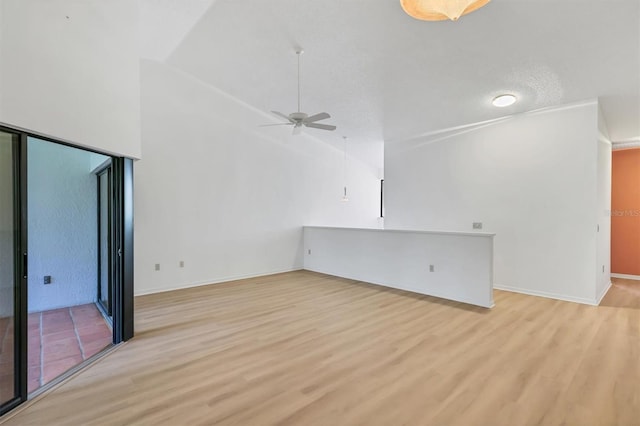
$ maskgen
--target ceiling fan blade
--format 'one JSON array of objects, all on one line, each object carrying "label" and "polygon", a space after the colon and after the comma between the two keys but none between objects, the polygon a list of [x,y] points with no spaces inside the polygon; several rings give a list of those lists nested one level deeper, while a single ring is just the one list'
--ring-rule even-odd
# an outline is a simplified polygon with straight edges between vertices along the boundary
[{"label": "ceiling fan blade", "polygon": [[321,124],[315,123],[306,123],[304,124],[308,127],[315,128],[319,129],[332,131],[336,129],[336,126],[332,125]]},{"label": "ceiling fan blade", "polygon": [[273,114],[278,116],[288,121],[293,123],[293,121],[286,115],[280,112],[276,111],[271,111]]},{"label": "ceiling fan blade", "polygon": [[294,126],[292,134],[295,135],[299,135],[302,131],[302,126]]},{"label": "ceiling fan blade", "polygon": [[281,123],[271,124],[259,125],[259,127],[263,127],[278,126],[290,126],[295,124],[290,122],[288,123]]},{"label": "ceiling fan blade", "polygon": [[303,121],[306,123],[310,123],[330,118],[331,117],[328,113],[324,112],[310,116]]}]

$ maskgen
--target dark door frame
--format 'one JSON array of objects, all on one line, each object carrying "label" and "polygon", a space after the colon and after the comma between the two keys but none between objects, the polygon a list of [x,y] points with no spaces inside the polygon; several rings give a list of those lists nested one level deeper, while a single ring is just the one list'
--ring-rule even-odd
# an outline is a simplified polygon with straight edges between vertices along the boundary
[{"label": "dark door frame", "polygon": [[13,130],[0,127],[0,131],[12,135],[11,143],[13,179],[13,227],[14,231],[13,240],[13,265],[14,279],[13,290],[14,306],[13,310],[14,332],[13,356],[14,364],[13,368],[14,380],[13,398],[6,401],[0,401],[0,415],[16,407],[27,398],[27,366],[28,360],[26,351],[27,347],[27,281],[26,277],[27,265],[27,252],[26,215],[27,211],[26,182],[26,136]]},{"label": "dark door frame", "polygon": [[[114,276],[113,265],[113,249],[114,245],[113,230],[114,232],[113,221],[114,216],[113,209],[113,185],[112,160],[108,161],[93,172],[97,178],[98,191],[97,208],[98,251],[98,271],[97,296],[98,306],[103,310],[103,314],[113,323],[113,281]],[[104,304],[102,290],[103,283],[102,258],[103,254],[102,250],[103,224],[102,216],[104,210],[107,214],[107,258],[108,270],[106,275],[107,279],[107,305]],[[101,177],[106,174],[107,196],[106,200],[102,200],[102,186]],[[107,205],[105,210],[102,203],[106,201]]]},{"label": "dark door frame", "polygon": [[14,237],[15,292],[14,297],[15,311],[14,335],[15,365],[15,397],[0,406],[0,416],[11,410],[27,400],[28,331],[27,280],[28,263],[27,254],[28,231],[27,212],[27,169],[28,165],[27,152],[27,138],[31,137],[50,142],[104,155],[111,157],[112,175],[112,206],[114,231],[113,262],[114,279],[113,298],[113,343],[117,344],[132,338],[134,334],[134,320],[133,287],[134,283],[133,208],[133,160],[125,157],[119,157],[24,129],[0,123],[0,131],[18,136],[13,143],[14,191],[14,218],[16,231]]}]

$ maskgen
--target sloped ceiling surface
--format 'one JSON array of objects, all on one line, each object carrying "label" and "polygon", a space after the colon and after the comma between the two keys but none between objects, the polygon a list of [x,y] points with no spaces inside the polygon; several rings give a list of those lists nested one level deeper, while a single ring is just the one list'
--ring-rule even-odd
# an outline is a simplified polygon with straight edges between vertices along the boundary
[{"label": "sloped ceiling surface", "polygon": [[[359,144],[408,139],[437,130],[561,104],[601,97],[612,140],[628,141],[640,137],[640,3],[636,0],[494,0],[485,7],[454,22],[422,22],[406,16],[397,0],[219,0],[210,2],[166,58],[167,63],[200,79],[263,111],[278,110],[287,113],[296,110],[296,46],[306,49],[302,59],[302,110],[309,113],[328,111],[339,130],[331,134],[310,130],[324,139],[337,139],[344,135]],[[492,97],[505,92],[514,93],[520,99],[514,106],[502,109],[491,106]]]}]

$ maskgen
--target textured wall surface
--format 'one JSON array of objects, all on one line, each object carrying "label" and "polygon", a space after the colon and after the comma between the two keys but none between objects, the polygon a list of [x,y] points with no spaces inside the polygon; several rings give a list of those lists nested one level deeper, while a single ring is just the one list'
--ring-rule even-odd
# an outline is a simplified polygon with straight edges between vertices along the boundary
[{"label": "textured wall surface", "polygon": [[[33,312],[93,302],[97,294],[97,189],[96,178],[91,172],[91,153],[30,138],[28,142],[29,165],[28,169],[29,281],[29,311]],[[52,275],[51,285],[43,285],[44,275]]]}]

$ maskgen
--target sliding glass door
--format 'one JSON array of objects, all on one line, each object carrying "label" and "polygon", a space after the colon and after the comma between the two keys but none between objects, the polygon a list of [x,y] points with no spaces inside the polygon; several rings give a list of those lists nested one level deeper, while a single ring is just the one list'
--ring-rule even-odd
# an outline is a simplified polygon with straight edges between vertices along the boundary
[{"label": "sliding glass door", "polygon": [[[133,160],[125,158],[106,155],[80,148],[40,135],[0,125],[0,416],[63,379],[71,367],[79,362],[91,362],[91,357],[111,343],[115,344],[133,338]],[[89,253],[83,264],[75,254],[66,262],[52,246],[63,247],[65,252],[80,246],[82,255]],[[58,327],[71,326],[75,344],[59,343],[53,337],[65,338],[58,331]],[[99,321],[85,327],[78,319],[102,319],[95,305],[103,308],[111,326]],[[76,291],[70,284],[74,280],[87,283],[87,292]],[[60,149],[67,151],[65,163],[61,162]],[[78,274],[70,274],[71,269],[80,265]],[[96,224],[95,202],[99,202]],[[78,244],[80,233],[85,238]]]},{"label": "sliding glass door", "polygon": [[23,332],[26,326],[25,297],[26,241],[21,231],[22,225],[21,168],[20,135],[0,130],[0,415],[22,401],[26,395],[25,379],[26,375],[26,346]]}]

